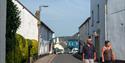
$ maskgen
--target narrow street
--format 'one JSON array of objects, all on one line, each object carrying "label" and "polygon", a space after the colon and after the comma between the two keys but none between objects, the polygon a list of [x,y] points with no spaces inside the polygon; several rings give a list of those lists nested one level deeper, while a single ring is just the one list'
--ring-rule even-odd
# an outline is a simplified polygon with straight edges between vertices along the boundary
[{"label": "narrow street", "polygon": [[57,55],[53,60],[52,63],[82,63],[82,61],[74,57],[70,54],[59,54],[61,55]]},{"label": "narrow street", "polygon": [[125,63],[125,10],[125,0],[0,0],[0,63]]},{"label": "narrow street", "polygon": [[[48,55],[44,57],[40,58],[36,61],[33,63],[83,63],[82,60],[79,59],[75,57],[71,54],[59,54],[55,55],[57,54],[51,54],[53,55]],[[95,63],[97,63],[96,61]]]}]

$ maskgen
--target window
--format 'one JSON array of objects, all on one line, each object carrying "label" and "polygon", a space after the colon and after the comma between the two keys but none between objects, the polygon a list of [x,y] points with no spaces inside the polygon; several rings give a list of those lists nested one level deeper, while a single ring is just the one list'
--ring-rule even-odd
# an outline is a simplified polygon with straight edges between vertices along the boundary
[{"label": "window", "polygon": [[100,15],[99,4],[97,6],[97,16],[98,14],[97,19],[97,23],[101,22],[100,21]]},{"label": "window", "polygon": [[92,25],[91,25],[93,28],[94,24],[94,12],[92,10]]},{"label": "window", "polygon": [[124,33],[125,31],[125,25],[124,27]]},{"label": "window", "polygon": [[109,14],[107,12],[108,8],[107,10],[107,5],[108,1],[106,0],[105,9],[105,15]]}]

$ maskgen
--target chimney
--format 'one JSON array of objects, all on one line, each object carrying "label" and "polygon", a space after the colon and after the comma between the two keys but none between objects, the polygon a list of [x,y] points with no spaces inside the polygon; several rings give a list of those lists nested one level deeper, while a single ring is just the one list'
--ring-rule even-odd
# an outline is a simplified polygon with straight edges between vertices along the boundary
[{"label": "chimney", "polygon": [[41,24],[40,19],[40,11],[38,10],[36,10],[35,15],[38,20],[37,25],[39,28]]},{"label": "chimney", "polygon": [[37,19],[41,20],[40,19],[40,11],[38,10],[36,10],[35,17],[36,15]]}]

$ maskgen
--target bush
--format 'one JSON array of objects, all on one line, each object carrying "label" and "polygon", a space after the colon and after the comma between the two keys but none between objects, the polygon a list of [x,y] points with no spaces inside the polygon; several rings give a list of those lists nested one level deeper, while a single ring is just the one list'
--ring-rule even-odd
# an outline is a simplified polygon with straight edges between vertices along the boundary
[{"label": "bush", "polygon": [[37,54],[38,54],[38,41],[34,40],[31,40],[32,42],[31,55],[32,56],[33,56]]},{"label": "bush", "polygon": [[[16,34],[16,38],[18,43],[20,43],[16,46],[18,46],[20,51],[21,51],[22,61],[22,63],[27,63],[28,61],[29,54],[29,50],[30,50],[30,57],[34,57],[33,58],[35,57],[36,58],[38,54],[38,41],[34,40],[26,39],[22,36],[18,34]],[[27,48],[29,47],[30,49]]]},{"label": "bush", "polygon": [[23,36],[22,36],[18,34],[16,36],[17,42],[19,42],[19,44],[18,45],[21,52],[22,58],[22,62],[24,63],[28,61],[28,43]]}]

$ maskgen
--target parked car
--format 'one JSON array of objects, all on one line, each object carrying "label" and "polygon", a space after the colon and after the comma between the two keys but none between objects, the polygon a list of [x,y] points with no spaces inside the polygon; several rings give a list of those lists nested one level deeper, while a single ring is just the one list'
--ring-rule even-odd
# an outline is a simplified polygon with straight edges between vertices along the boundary
[{"label": "parked car", "polygon": [[73,54],[78,53],[79,49],[78,51],[78,48],[73,48],[70,52],[69,50],[69,54]]},{"label": "parked car", "polygon": [[78,53],[79,48],[78,50],[78,48],[73,48],[71,52],[72,52],[72,54]]},{"label": "parked car", "polygon": [[55,48],[55,50],[54,48],[55,54],[63,54],[64,52],[64,50],[63,49]]}]

